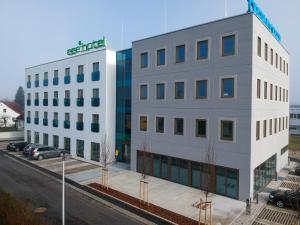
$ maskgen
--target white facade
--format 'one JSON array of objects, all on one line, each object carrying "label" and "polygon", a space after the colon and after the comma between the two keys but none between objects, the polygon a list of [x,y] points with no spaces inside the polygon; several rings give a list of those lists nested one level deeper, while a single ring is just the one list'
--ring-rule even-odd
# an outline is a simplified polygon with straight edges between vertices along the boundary
[{"label": "white facade", "polygon": [[[76,144],[77,140],[84,140],[84,154],[83,158],[86,160],[91,160],[91,142],[101,144],[105,135],[106,135],[111,148],[111,155],[110,160],[114,160],[115,138],[115,99],[116,59],[115,52],[105,49],[95,51],[82,54],[56,61],[43,64],[25,69],[26,84],[30,76],[31,87],[25,90],[26,101],[31,100],[30,107],[26,103],[25,114],[25,140],[30,139],[28,134],[31,134],[31,143],[36,141],[34,136],[38,131],[39,137],[37,141],[41,144],[46,144],[43,139],[44,134],[48,134],[48,145],[54,145],[53,134],[59,137],[59,148],[64,148],[64,138],[70,138],[70,151],[73,157],[77,157],[77,148]],[[93,96],[93,89],[98,89],[100,101],[100,105],[95,107],[91,106],[91,100]],[[99,63],[100,80],[96,81],[92,81],[93,63]],[[93,115],[98,118],[99,132],[91,132],[91,125],[93,122]],[[83,66],[84,82],[77,82],[78,66]],[[84,106],[77,106],[78,90],[83,90]],[[83,115],[83,130],[77,130],[78,113]],[[64,80],[66,68],[70,68],[70,83],[65,85]],[[64,106],[65,91],[70,91],[70,106]],[[69,113],[70,119],[70,129],[64,128],[65,113]],[[58,85],[53,85],[54,70],[58,70]],[[53,127],[54,112],[58,114],[58,127]],[[48,86],[43,86],[44,72],[48,72]],[[54,92],[58,92],[58,106],[53,106]],[[48,106],[43,106],[44,92],[47,92],[48,98]],[[48,126],[43,125],[44,114],[46,111],[48,115]],[[35,96],[37,92],[39,96],[39,106],[34,106]],[[36,74],[38,73],[39,87],[35,87]],[[34,118],[38,112],[39,124],[35,124]],[[31,119],[30,124],[26,121],[29,116]]]},{"label": "white facade", "polygon": [[300,135],[300,105],[291,105],[290,108],[290,125],[289,123],[290,134],[295,135]]},{"label": "white facade", "polygon": [[[15,121],[18,116],[20,116],[20,113],[17,112],[12,109],[7,105],[3,102],[0,101],[0,127],[4,127],[5,125],[4,119],[5,121],[6,119],[6,125],[7,127],[11,127],[16,125],[16,123]],[[18,122],[18,127],[22,127],[22,122]]]},{"label": "white facade", "polygon": [[[254,189],[255,169],[273,155],[276,159],[276,169],[277,173],[287,162],[288,153],[284,150],[288,143],[288,101],[289,79],[288,73],[289,55],[282,45],[276,40],[257,17],[250,13],[184,29],[133,42],[132,87],[132,126],[131,149],[131,168],[138,171],[137,151],[142,150],[145,143],[148,147],[147,151],[153,155],[149,170],[150,175],[158,176],[188,185],[193,186],[193,174],[189,174],[194,162],[205,163],[206,152],[209,147],[213,146],[215,153],[215,166],[229,174],[232,169],[238,173],[238,179],[233,182],[228,174],[224,179],[217,174],[212,178],[215,183],[212,192],[229,196],[242,200],[253,197]],[[235,50],[232,56],[222,56],[222,37],[235,36]],[[222,97],[222,80],[227,78],[234,79],[234,97],[230,98]],[[221,135],[221,121],[230,121],[233,125],[232,140],[222,140]],[[195,97],[197,80],[207,80],[207,96],[201,100]],[[197,43],[203,40],[208,41],[208,58],[201,60],[197,59]],[[206,137],[199,137],[195,136],[196,124],[196,119],[206,120]],[[185,62],[176,63],[176,47],[185,44]],[[175,99],[175,82],[184,82],[184,99]],[[181,118],[184,122],[182,135],[174,134],[175,124],[175,118]],[[157,99],[157,84],[165,84],[165,99]],[[165,49],[165,65],[157,66],[158,50]],[[161,133],[156,130],[156,117],[164,117],[164,131]],[[140,116],[147,116],[147,130],[141,131]],[[141,85],[146,85],[148,95],[146,99],[141,99],[140,91]],[[148,66],[142,68],[141,64],[143,52],[148,54]],[[257,79],[261,79],[261,96],[257,98]],[[258,56],[258,37],[262,39],[261,56]],[[260,131],[258,141],[256,137],[256,124],[260,121]],[[226,187],[217,183],[228,181],[226,193],[222,193]],[[278,55],[278,69],[275,65],[275,54]],[[268,46],[266,53],[268,57],[265,61],[265,42]],[[264,98],[264,86],[266,81],[267,94]],[[234,186],[237,181],[237,190],[227,188]],[[273,66],[271,62],[271,47],[273,51]],[[274,129],[275,117],[277,122],[276,134]],[[164,165],[162,160],[168,156],[168,161]],[[187,175],[187,180],[181,177],[181,173]],[[275,101],[275,85],[277,89],[277,98]],[[165,166],[169,168],[164,174],[163,170]],[[271,99],[270,85],[273,86]],[[262,126],[266,119],[266,127]],[[281,57],[281,70],[279,67]]]}]

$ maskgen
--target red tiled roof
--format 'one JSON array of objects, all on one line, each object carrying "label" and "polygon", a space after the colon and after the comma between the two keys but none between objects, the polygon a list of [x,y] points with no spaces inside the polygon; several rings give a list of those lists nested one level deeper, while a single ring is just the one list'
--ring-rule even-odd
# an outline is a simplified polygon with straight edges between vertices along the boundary
[{"label": "red tiled roof", "polygon": [[23,112],[23,110],[21,108],[16,102],[12,101],[0,101],[1,102],[17,113],[20,114],[24,113]]}]

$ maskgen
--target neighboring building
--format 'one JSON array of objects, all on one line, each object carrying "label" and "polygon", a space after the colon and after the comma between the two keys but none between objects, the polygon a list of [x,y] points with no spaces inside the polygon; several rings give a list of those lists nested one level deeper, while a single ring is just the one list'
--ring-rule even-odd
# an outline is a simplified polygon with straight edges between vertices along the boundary
[{"label": "neighboring building", "polygon": [[116,91],[116,52],[103,48],[102,49],[43,64],[25,69],[26,79],[26,88],[25,93],[26,101],[25,118],[26,116],[25,131],[25,139],[30,142],[43,144],[65,149],[70,152],[72,156],[94,161],[98,162],[100,157],[100,145],[106,135],[111,151],[111,155],[110,160],[114,160],[115,139]]},{"label": "neighboring building", "polygon": [[18,117],[23,114],[23,112],[21,108],[16,102],[10,101],[0,101],[0,127],[12,127],[17,126],[15,127],[21,128],[23,127],[21,121],[17,120]]},{"label": "neighboring building", "polygon": [[[204,177],[207,166],[206,154],[208,149],[214,149],[214,160],[210,176],[211,192],[241,200],[252,197],[273,179],[277,173],[288,161],[287,147],[288,143],[289,85],[289,54],[281,44],[274,37],[253,12],[244,14],[132,42],[132,119],[131,142],[131,168],[141,172],[145,166],[147,174],[197,188],[203,188],[205,182]],[[147,146],[146,165],[143,164],[143,148]]]},{"label": "neighboring building", "polygon": [[290,105],[290,121],[289,128],[290,134],[295,135],[300,135],[300,105]]}]

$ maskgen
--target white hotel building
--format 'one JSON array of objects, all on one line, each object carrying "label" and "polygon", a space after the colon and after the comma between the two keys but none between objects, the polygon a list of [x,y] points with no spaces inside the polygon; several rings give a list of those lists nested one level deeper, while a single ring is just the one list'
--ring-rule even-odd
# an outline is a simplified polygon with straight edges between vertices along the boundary
[{"label": "white hotel building", "polygon": [[205,183],[203,179],[207,168],[206,153],[208,148],[213,148],[215,156],[210,175],[210,190],[215,193],[242,200],[252,197],[274,178],[279,170],[287,163],[288,157],[287,147],[288,143],[289,91],[289,54],[279,41],[277,41],[264,24],[252,13],[244,14],[140,40],[133,42],[132,53],[132,108],[131,169],[139,171],[143,171],[143,147],[147,146],[146,163],[146,173],[158,177],[201,189]]},{"label": "white hotel building", "polygon": [[[26,115],[25,136],[28,141],[55,146],[69,150],[73,156],[98,161],[101,138],[106,132],[115,150],[115,137],[124,137],[126,149],[129,153],[131,170],[142,172],[143,155],[141,151],[145,145],[148,151],[146,155],[146,174],[197,188],[203,189],[204,182],[203,178],[207,170],[206,152],[210,146],[214,151],[214,160],[210,167],[210,192],[242,200],[252,197],[274,178],[279,170],[286,164],[288,159],[289,75],[289,54],[280,42],[276,40],[264,24],[252,12],[148,38],[132,42],[132,60],[130,48],[127,52],[124,69],[117,66],[117,73],[125,76],[117,76],[119,82],[116,82],[116,52],[105,49],[83,54],[25,69],[26,80],[31,86],[26,89]],[[129,92],[118,110],[116,106],[116,95],[122,95],[126,87]],[[125,129],[128,135],[115,135],[116,120],[124,123],[120,127]],[[125,119],[120,119],[123,113],[127,113]],[[116,91],[116,83],[120,91]]]},{"label": "white hotel building", "polygon": [[[99,154],[100,144],[105,134],[111,144],[111,148],[114,149],[115,137],[115,103],[116,93],[115,89],[116,69],[116,53],[112,51],[104,48],[100,50],[71,57],[31,67],[25,69],[26,77],[26,86],[25,135],[26,141],[37,143],[63,148],[70,152],[73,156],[88,160],[99,161]],[[114,152],[111,151],[112,155],[112,160]]]}]

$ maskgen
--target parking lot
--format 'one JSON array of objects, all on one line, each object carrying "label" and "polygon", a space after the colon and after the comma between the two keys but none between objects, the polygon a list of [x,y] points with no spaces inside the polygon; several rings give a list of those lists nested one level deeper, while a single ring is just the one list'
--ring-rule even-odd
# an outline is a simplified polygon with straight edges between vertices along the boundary
[{"label": "parking lot", "polygon": [[[68,175],[74,174],[80,172],[91,170],[96,169],[94,168],[99,168],[98,166],[72,158],[69,158],[65,163],[65,174]],[[30,160],[31,162],[32,163],[37,165],[41,167],[61,175],[62,171],[62,160],[61,156],[56,158],[46,159],[40,161],[36,160]],[[22,152],[12,152],[10,151],[9,153],[15,156],[19,157],[23,159],[28,160],[25,156],[23,156]],[[7,152],[6,147],[8,143],[9,142],[0,142],[0,149]]]}]

